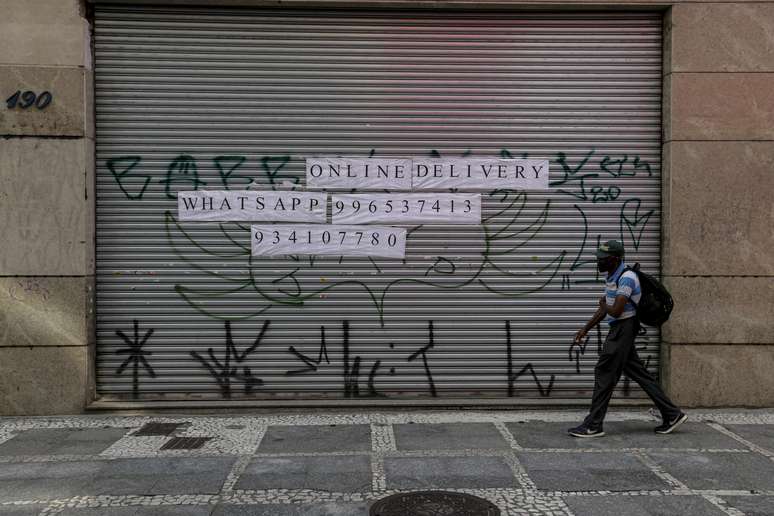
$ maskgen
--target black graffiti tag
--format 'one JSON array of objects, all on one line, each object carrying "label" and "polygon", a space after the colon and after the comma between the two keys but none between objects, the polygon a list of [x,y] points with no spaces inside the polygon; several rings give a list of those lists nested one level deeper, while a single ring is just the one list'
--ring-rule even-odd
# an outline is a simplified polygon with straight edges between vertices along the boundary
[{"label": "black graffiti tag", "polygon": [[421,355],[431,394],[434,398],[438,396],[427,357],[427,352],[434,347],[434,337],[433,322],[429,320],[428,331],[429,335],[428,340],[428,344],[424,346],[412,354],[407,358],[407,362],[411,362]]},{"label": "black graffiti tag", "polygon": [[260,345],[269,325],[268,319],[264,324],[254,343],[243,352],[239,352],[233,342],[230,321],[225,321],[226,343],[226,348],[222,358],[215,357],[214,349],[209,347],[206,358],[196,351],[190,351],[191,356],[203,365],[210,375],[217,383],[224,398],[230,399],[232,394],[231,382],[241,382],[244,386],[244,394],[248,395],[252,393],[255,388],[262,385],[263,381],[252,374],[250,367],[242,365],[251,353]]},{"label": "black graffiti tag", "polygon": [[[106,166],[110,171],[124,195],[130,200],[141,200],[147,187],[151,180],[151,176],[134,173],[133,170],[141,161],[141,156],[123,156],[106,160]],[[139,178],[144,180],[142,184],[139,188],[139,191],[133,194],[129,192],[128,188],[134,183],[130,179]]]},{"label": "black graffiti tag", "polygon": [[[580,373],[580,357],[585,355],[590,336],[587,336],[585,340],[581,343],[572,343],[569,349],[569,359],[572,363],[574,359],[576,368],[576,373]],[[602,342],[600,325],[596,325],[597,347],[597,355],[601,354],[602,346]]]},{"label": "black graffiti tag", "polygon": [[359,385],[361,357],[357,355],[350,365],[350,358],[349,321],[343,321],[343,369],[344,391],[345,398],[372,397],[386,397],[375,389],[375,377],[381,365],[381,360],[377,360],[373,365],[369,374],[368,385],[368,393],[365,395],[361,395]]},{"label": "black graffiti tag", "polygon": [[506,341],[507,363],[508,397],[513,397],[515,392],[515,383],[518,378],[529,372],[531,375],[540,395],[544,397],[549,397],[553,387],[555,379],[555,374],[551,375],[547,386],[545,388],[537,375],[532,363],[528,363],[517,372],[513,373],[512,345],[511,338],[510,322],[506,321],[505,325]]},{"label": "black graffiti tag", "polygon": [[140,339],[139,332],[139,324],[137,319],[133,320],[134,335],[133,339],[128,338],[120,329],[115,332],[129,347],[117,350],[115,354],[122,355],[129,355],[124,361],[116,370],[117,375],[122,374],[126,367],[131,363],[133,370],[133,396],[137,399],[139,392],[139,370],[141,366],[151,378],[155,378],[156,375],[153,369],[145,358],[153,354],[149,351],[142,349],[154,332],[154,329],[147,330],[144,336]]},{"label": "black graffiti tag", "polygon": [[292,345],[289,348],[289,352],[291,353],[304,363],[306,364],[306,368],[288,371],[284,374],[287,376],[297,375],[309,372],[316,372],[324,357],[325,361],[330,365],[330,361],[326,347],[325,330],[324,326],[320,326],[320,332],[321,332],[319,353],[317,359],[314,360],[301,353]]}]

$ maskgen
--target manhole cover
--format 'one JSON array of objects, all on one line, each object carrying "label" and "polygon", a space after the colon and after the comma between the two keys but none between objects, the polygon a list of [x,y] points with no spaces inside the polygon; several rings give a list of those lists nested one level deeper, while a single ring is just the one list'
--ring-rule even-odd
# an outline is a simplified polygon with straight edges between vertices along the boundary
[{"label": "manhole cover", "polygon": [[420,492],[401,493],[389,496],[374,503],[370,510],[370,516],[500,516],[500,510],[493,504],[485,499],[462,493],[439,491],[424,491]]}]

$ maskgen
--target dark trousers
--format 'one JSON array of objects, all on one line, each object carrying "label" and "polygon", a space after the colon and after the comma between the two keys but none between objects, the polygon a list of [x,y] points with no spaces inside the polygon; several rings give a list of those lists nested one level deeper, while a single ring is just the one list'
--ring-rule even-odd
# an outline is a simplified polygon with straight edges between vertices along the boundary
[{"label": "dark trousers", "polygon": [[676,418],[681,412],[666,395],[650,373],[646,369],[638,356],[635,346],[635,339],[640,327],[639,322],[635,317],[613,323],[603,345],[601,353],[595,369],[595,383],[590,412],[584,422],[589,427],[595,429],[601,429],[614,388],[623,373],[640,385],[661,412],[662,418],[666,421]]}]

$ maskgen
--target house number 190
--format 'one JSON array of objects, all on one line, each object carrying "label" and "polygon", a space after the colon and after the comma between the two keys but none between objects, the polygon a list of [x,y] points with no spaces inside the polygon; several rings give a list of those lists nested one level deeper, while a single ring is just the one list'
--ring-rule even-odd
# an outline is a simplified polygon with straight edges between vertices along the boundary
[{"label": "house number 190", "polygon": [[24,109],[29,108],[34,105],[39,110],[45,109],[52,101],[53,97],[51,93],[46,90],[39,95],[32,91],[25,91],[23,92],[19,90],[7,99],[6,102],[8,109],[13,109],[17,107]]}]

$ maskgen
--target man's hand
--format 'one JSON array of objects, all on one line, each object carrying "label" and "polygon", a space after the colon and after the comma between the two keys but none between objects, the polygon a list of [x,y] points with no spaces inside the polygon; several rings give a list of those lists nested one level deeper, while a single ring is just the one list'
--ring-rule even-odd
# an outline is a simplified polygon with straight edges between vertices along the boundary
[{"label": "man's hand", "polygon": [[587,334],[585,327],[577,332],[574,339],[574,343],[581,343]]},{"label": "man's hand", "polygon": [[607,305],[606,296],[603,295],[599,300],[599,307],[604,310],[608,309],[607,308]]}]

